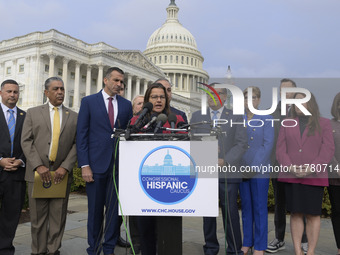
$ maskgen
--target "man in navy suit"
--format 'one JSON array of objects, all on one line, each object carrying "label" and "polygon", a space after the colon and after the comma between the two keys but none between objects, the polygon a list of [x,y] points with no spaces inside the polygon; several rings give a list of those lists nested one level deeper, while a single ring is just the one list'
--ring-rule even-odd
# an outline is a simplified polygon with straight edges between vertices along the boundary
[{"label": "man in navy suit", "polygon": [[[86,183],[86,190],[88,198],[88,243],[87,254],[98,254],[103,250],[104,254],[114,254],[115,245],[119,236],[119,229],[118,204],[117,195],[115,191],[115,184],[118,180],[118,155],[116,151],[117,138],[115,136],[115,128],[125,129],[132,116],[132,109],[131,102],[118,95],[124,80],[124,72],[120,69],[116,67],[112,67],[107,70],[103,81],[105,86],[99,93],[83,98],[79,112],[77,130],[77,142],[78,164],[82,169],[82,176]],[[105,208],[105,227],[104,224],[104,206]]]},{"label": "man in navy suit", "polygon": [[13,245],[13,241],[20,217],[22,207],[24,202],[26,185],[24,178],[25,174],[25,158],[20,144],[21,138],[22,128],[25,116],[25,112],[18,108],[16,104],[19,98],[19,86],[17,82],[13,80],[5,80],[1,85],[0,95],[2,99],[0,110],[0,196],[0,254],[14,254],[15,250]]},{"label": "man in navy suit", "polygon": [[[223,88],[216,88],[217,93],[221,96],[222,106],[215,95],[217,106],[209,96],[208,101],[209,108],[206,115],[202,115],[200,110],[192,114],[191,124],[205,121],[213,123],[213,119],[221,119],[228,120],[227,124],[221,125],[222,132],[227,134],[219,137],[219,147],[218,164],[221,166],[226,165],[234,166],[239,170],[239,162],[247,148],[247,139],[246,128],[242,125],[243,120],[242,116],[234,116],[231,110],[223,106],[227,99],[227,89]],[[244,254],[241,250],[242,244],[242,240],[240,226],[240,222],[238,210],[237,199],[239,189],[239,185],[242,180],[241,173],[225,174],[219,173],[219,199],[222,211],[224,230],[227,223],[226,238],[228,246],[227,251],[228,255],[236,254],[240,255]],[[203,228],[205,240],[204,251],[205,255],[217,255],[219,251],[219,245],[216,234],[216,217],[203,217]],[[193,132],[198,133],[207,133],[211,128],[210,124],[192,125]],[[226,206],[229,211],[226,216]],[[224,203],[227,199],[228,204]],[[229,124],[233,121],[233,125]]]}]

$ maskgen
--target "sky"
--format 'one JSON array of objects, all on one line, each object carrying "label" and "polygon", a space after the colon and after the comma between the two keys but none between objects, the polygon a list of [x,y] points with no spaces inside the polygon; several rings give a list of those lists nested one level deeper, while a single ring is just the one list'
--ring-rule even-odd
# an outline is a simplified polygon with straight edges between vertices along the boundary
[{"label": "sky", "polygon": [[[209,73],[210,77],[222,77],[226,75],[227,66],[231,65],[233,76],[241,77],[340,77],[340,0],[334,0],[217,0],[176,0],[176,4],[180,8],[179,19],[182,25],[192,33],[196,40],[198,49],[205,58],[203,67]],[[120,49],[137,49],[144,52],[150,35],[166,21],[166,8],[171,0],[110,0],[83,1],[77,0],[47,0],[43,1],[33,0],[0,0],[0,41],[38,31],[46,31],[53,28],[89,43],[94,43],[102,41]]]},{"label": "sky", "polygon": [[[244,78],[248,77],[263,78],[284,77],[295,78],[340,78],[340,0],[334,0],[220,0],[175,0],[180,10],[178,15],[180,23],[191,32],[196,40],[198,48],[204,58],[203,68],[209,73],[210,77],[226,77],[228,64],[232,67],[232,76]],[[46,0],[42,1],[34,0],[0,0],[0,41],[38,31],[46,31],[53,28],[89,43],[104,42],[120,49],[144,51],[150,35],[165,22],[167,14],[166,9],[171,0],[95,0]],[[333,91],[340,83],[338,82],[331,86]]]}]

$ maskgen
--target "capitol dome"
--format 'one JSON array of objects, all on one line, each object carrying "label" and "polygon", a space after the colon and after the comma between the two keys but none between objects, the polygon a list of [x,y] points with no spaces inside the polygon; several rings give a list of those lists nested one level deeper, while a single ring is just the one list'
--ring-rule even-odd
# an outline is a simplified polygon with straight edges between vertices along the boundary
[{"label": "capitol dome", "polygon": [[146,49],[143,53],[144,53],[146,57],[163,71],[174,86],[173,87],[174,92],[185,97],[190,97],[190,93],[198,91],[197,86],[198,82],[202,82],[207,83],[209,78],[208,73],[203,68],[203,63],[204,59],[197,47],[196,41],[194,37],[178,20],[178,13],[179,9],[176,4],[175,0],[171,0],[169,5],[166,9],[167,13],[167,18],[165,22],[162,26],[152,33],[148,41]]}]

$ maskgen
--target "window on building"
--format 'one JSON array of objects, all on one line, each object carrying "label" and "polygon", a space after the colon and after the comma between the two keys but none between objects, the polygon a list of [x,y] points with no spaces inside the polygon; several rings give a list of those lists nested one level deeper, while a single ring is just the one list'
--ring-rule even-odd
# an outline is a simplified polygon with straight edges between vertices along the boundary
[{"label": "window on building", "polygon": [[184,64],[184,57],[182,55],[181,60],[181,64]]},{"label": "window on building", "polygon": [[85,84],[86,80],[86,75],[82,75],[82,82],[84,82]]},{"label": "window on building", "polygon": [[45,72],[49,72],[49,65],[47,64],[45,64]]},{"label": "window on building", "polygon": [[60,67],[58,70],[58,75],[61,76],[63,75],[63,71]]},{"label": "window on building", "polygon": [[187,57],[186,60],[186,64],[189,65],[189,57]]},{"label": "window on building", "polygon": [[71,76],[70,74],[71,79],[75,79],[75,72],[71,72]]},{"label": "window on building", "polygon": [[162,58],[163,57],[159,56],[159,64],[163,63],[162,62]]},{"label": "window on building", "polygon": [[154,57],[154,64],[156,64],[156,57]]},{"label": "window on building", "polygon": [[164,62],[167,63],[167,56],[164,57]]},{"label": "window on building", "polygon": [[178,56],[176,56],[176,63],[178,63]]},{"label": "window on building", "polygon": [[191,67],[193,64],[193,58],[191,58]]},{"label": "window on building", "polygon": [[69,98],[69,107],[72,108],[73,106],[73,96],[70,95]]},{"label": "window on building", "polygon": [[19,65],[19,72],[22,73],[24,72],[24,64],[20,64],[22,65]]},{"label": "window on building", "polygon": [[96,78],[92,78],[92,85],[96,85],[97,83],[97,79]]},{"label": "window on building", "polygon": [[11,67],[7,67],[6,70],[6,74],[9,75],[11,74]]},{"label": "window on building", "polygon": [[170,59],[170,63],[174,62],[173,61],[173,56],[171,54]]}]

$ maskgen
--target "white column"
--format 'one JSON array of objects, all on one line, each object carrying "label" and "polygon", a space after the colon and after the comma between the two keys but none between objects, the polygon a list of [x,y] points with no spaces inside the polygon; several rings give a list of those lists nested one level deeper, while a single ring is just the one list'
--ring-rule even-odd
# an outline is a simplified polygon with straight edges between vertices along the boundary
[{"label": "white column", "polygon": [[147,89],[147,87],[148,83],[146,79],[144,79],[143,86],[143,90],[142,94],[144,95]]},{"label": "white column", "polygon": [[136,94],[134,96],[141,94],[140,93],[140,78],[138,77],[136,77]]},{"label": "white column", "polygon": [[177,90],[176,77],[176,73],[173,73],[173,79],[172,84],[173,82],[173,86],[172,90]]},{"label": "white column", "polygon": [[189,73],[188,75],[187,73],[187,84],[186,91],[190,92],[191,90],[190,77]]},{"label": "white column", "polygon": [[44,56],[42,55],[36,55],[38,56],[33,56],[33,58],[36,58],[36,72],[35,76],[36,78],[33,84],[34,88],[36,89],[35,92],[35,98],[32,98],[32,106],[40,105],[41,104],[46,102],[43,102],[43,98],[44,82],[46,81],[42,81],[41,78],[42,77],[41,72]]},{"label": "white column", "polygon": [[13,63],[12,68],[13,66],[11,75],[15,81],[16,79],[17,81],[17,68],[18,70],[17,65],[17,59],[13,59],[12,62]]},{"label": "white column", "polygon": [[49,56],[49,77],[53,77],[54,75],[55,58],[57,56],[53,53],[51,53],[47,56]]},{"label": "white column", "polygon": [[79,88],[80,84],[79,85],[80,79],[80,63],[78,62],[76,62],[75,77],[74,91],[73,100],[73,109],[76,111],[80,110],[79,109],[79,98],[80,92]]},{"label": "white column", "polygon": [[93,66],[89,65],[87,67],[86,83],[86,96],[90,95],[91,93],[91,79],[92,81],[91,74],[92,67]]},{"label": "white column", "polygon": [[181,72],[180,76],[179,89],[181,92],[183,89],[183,75]]},{"label": "white column", "polygon": [[104,64],[100,63],[98,65],[98,71],[97,86],[97,92],[99,92],[103,87],[103,65]]},{"label": "white column", "polygon": [[128,75],[128,79],[127,90],[127,99],[131,101],[132,100],[131,95],[132,97],[132,77],[129,73]]},{"label": "white column", "polygon": [[63,64],[62,79],[64,83],[65,94],[64,103],[66,107],[69,107],[69,94],[68,77],[68,63],[70,59],[64,57],[63,60]]}]

